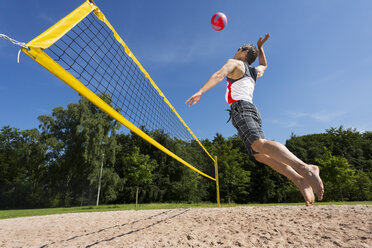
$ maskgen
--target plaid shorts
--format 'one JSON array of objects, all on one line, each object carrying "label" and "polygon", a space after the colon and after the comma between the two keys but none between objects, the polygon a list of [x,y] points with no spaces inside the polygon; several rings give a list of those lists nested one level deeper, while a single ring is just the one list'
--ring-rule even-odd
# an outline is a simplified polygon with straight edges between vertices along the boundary
[{"label": "plaid shorts", "polygon": [[261,117],[258,110],[254,104],[247,101],[238,101],[231,104],[231,113],[230,111],[233,126],[237,129],[240,136],[250,156],[252,156],[257,153],[252,150],[251,146],[254,141],[258,139],[265,139],[262,129],[262,124]]}]

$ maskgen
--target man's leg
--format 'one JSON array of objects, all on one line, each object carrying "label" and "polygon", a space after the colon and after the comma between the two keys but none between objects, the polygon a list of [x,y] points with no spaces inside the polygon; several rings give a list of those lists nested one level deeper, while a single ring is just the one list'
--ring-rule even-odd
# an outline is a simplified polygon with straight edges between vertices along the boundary
[{"label": "man's leg", "polygon": [[292,153],[283,145],[279,143],[274,141],[270,141],[263,139],[256,139],[251,146],[253,150],[261,154],[265,154],[277,161],[290,166],[302,176],[306,179],[318,196],[318,200],[322,200],[324,191],[323,183],[319,175],[319,168],[314,165],[309,165],[305,163],[298,158]]},{"label": "man's leg", "polygon": [[263,154],[255,154],[254,156],[257,161],[261,163],[265,164],[269,166],[276,171],[285,176],[289,179],[298,187],[306,202],[306,206],[309,206],[313,204],[315,200],[314,198],[314,194],[312,188],[309,183],[290,166],[286,164],[280,162],[274,159],[267,155]]}]

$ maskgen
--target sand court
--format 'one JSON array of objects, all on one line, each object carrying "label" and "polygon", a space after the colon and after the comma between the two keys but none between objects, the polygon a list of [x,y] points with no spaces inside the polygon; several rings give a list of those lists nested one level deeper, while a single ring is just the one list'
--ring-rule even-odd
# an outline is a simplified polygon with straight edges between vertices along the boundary
[{"label": "sand court", "polygon": [[173,209],[84,213],[74,213],[0,220],[0,247],[328,247],[372,247],[372,205],[317,205],[312,207],[295,206],[208,208]]}]

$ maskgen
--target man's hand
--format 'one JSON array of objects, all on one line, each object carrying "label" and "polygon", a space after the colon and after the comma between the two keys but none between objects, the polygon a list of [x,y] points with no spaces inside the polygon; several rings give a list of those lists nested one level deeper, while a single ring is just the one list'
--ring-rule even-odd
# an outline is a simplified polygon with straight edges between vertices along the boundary
[{"label": "man's hand", "polygon": [[201,98],[202,94],[201,92],[197,92],[186,101],[185,104],[188,104],[189,102],[189,108],[192,105],[196,104]]},{"label": "man's hand", "polygon": [[269,39],[270,35],[270,33],[266,33],[268,34],[265,34],[265,36],[263,40],[262,37],[260,37],[257,43],[257,47],[258,49],[262,48],[263,44]]}]

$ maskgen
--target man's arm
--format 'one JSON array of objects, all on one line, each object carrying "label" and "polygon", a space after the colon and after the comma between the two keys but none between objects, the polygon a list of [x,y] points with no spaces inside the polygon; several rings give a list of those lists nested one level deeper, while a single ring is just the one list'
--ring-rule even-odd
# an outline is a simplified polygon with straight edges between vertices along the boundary
[{"label": "man's arm", "polygon": [[234,71],[234,70],[238,65],[238,61],[237,61],[233,59],[229,59],[222,68],[213,74],[199,91],[189,98],[186,102],[190,106],[197,103],[200,99],[202,95],[203,94],[214,87],[220,82],[229,74]]},{"label": "man's arm", "polygon": [[264,39],[261,38],[263,37],[260,37],[257,43],[258,52],[259,62],[260,65],[256,67],[257,73],[257,78],[259,78],[263,76],[263,74],[267,67],[267,62],[263,48],[263,44],[267,41],[270,36],[269,32],[268,34],[265,35]]}]

